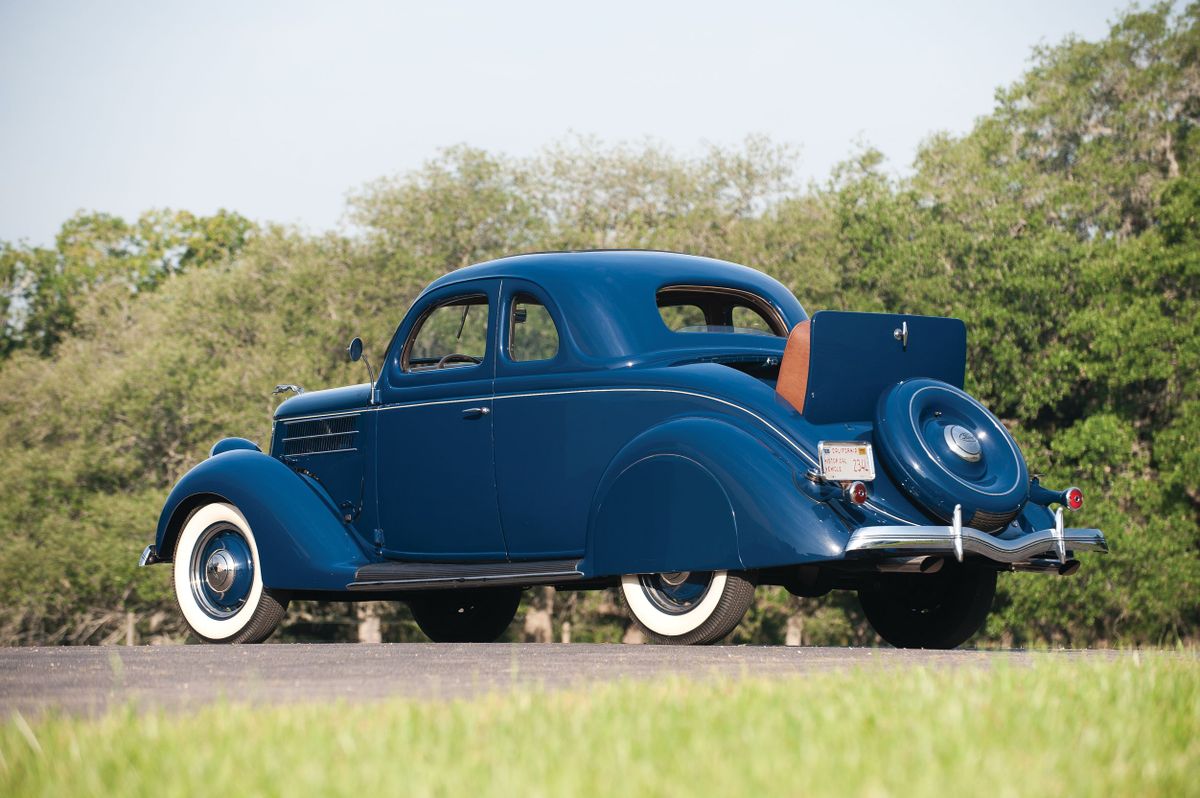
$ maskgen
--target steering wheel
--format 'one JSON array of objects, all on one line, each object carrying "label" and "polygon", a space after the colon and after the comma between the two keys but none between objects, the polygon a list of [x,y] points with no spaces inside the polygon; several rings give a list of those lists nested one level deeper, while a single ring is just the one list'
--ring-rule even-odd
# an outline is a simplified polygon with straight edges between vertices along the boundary
[{"label": "steering wheel", "polygon": [[483,361],[481,359],[470,355],[459,353],[451,353],[441,358],[437,363],[436,368],[443,369],[448,364],[454,362],[467,362],[479,364]]}]

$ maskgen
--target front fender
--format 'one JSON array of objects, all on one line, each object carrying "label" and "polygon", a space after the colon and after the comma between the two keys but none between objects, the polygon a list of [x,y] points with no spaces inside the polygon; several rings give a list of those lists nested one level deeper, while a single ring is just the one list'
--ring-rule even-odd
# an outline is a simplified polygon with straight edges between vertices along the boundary
[{"label": "front fender", "polygon": [[588,553],[582,570],[594,576],[685,570],[754,569],[840,558],[850,531],[828,506],[805,495],[797,487],[800,466],[772,440],[762,438],[725,419],[713,417],[675,418],[644,432],[624,447],[612,461],[596,492],[589,526]]},{"label": "front fender", "polygon": [[155,548],[159,560],[171,560],[177,536],[193,510],[211,501],[226,501],[236,506],[246,518],[257,540],[264,585],[273,589],[314,590],[342,590],[353,580],[356,569],[372,560],[354,534],[343,524],[329,498],[321,496],[319,486],[309,482],[275,458],[254,450],[240,448],[224,450],[199,464],[182,477],[169,494],[158,523]]}]

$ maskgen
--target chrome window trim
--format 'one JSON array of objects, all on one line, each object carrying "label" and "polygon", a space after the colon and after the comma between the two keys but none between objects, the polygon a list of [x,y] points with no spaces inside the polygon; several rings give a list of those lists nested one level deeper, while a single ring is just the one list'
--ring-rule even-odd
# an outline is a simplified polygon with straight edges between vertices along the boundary
[{"label": "chrome window trim", "polygon": [[753,292],[742,289],[716,285],[671,284],[660,287],[655,293],[656,308],[660,309],[664,306],[657,304],[659,296],[665,292],[673,291],[720,294],[733,296],[743,300],[749,307],[759,313],[771,328],[770,336],[775,337],[786,338],[790,331],[781,314],[769,300]]},{"label": "chrome window trim", "polygon": [[[413,369],[410,365],[411,350],[425,323],[434,312],[441,308],[459,303],[464,300],[482,298],[484,302],[471,304],[481,304],[489,310],[485,322],[490,325],[492,318],[491,298],[487,292],[470,291],[465,293],[455,295],[442,301],[433,303],[422,311],[420,316],[413,326],[401,350],[399,364],[401,373],[427,373],[438,369]],[[485,333],[485,353],[479,363],[473,364],[467,368],[482,366],[487,360],[488,353],[487,349],[488,337]]]}]

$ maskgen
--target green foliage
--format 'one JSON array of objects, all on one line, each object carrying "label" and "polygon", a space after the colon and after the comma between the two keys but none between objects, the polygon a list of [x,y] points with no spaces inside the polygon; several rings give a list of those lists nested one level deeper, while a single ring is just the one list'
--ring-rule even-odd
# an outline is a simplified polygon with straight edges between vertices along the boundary
[{"label": "green foliage", "polygon": [[20,347],[48,356],[63,337],[72,333],[81,305],[93,293],[105,287],[120,287],[131,293],[152,290],[170,275],[221,262],[241,250],[252,231],[252,223],[237,214],[221,211],[210,217],[197,217],[190,213],[165,211],[146,212],[133,225],[109,214],[81,212],[62,225],[54,249],[0,243],[0,351],[0,357]]},{"label": "green foliage", "polygon": [[[0,640],[97,642],[119,634],[125,612],[136,613],[142,636],[178,633],[162,571],[133,569],[168,487],[222,435],[266,437],[276,382],[300,382],[312,390],[363,379],[362,364],[344,364],[341,351],[351,335],[362,334],[376,361],[415,294],[431,279],[466,264],[519,251],[620,246],[680,250],[747,263],[783,280],[807,306],[961,316],[969,327],[968,389],[1006,421],[1047,485],[1084,487],[1088,505],[1072,522],[1104,528],[1113,548],[1067,580],[1023,574],[1004,578],[984,642],[1153,642],[1196,637],[1200,622],[1200,149],[1200,5],[1177,14],[1158,6],[1124,15],[1101,42],[1070,41],[1037,50],[1028,74],[998,94],[996,109],[964,136],[934,135],[921,147],[910,178],[890,178],[877,152],[863,150],[837,169],[825,185],[800,188],[793,177],[794,152],[761,139],[683,159],[654,144],[609,146],[574,139],[523,161],[462,147],[449,149],[415,173],[374,182],[350,198],[356,236],[310,238],[279,229],[254,230],[237,215],[147,214],[133,224],[99,213],[69,219],[52,250],[0,244],[0,308],[6,320],[0,352],[0,434],[8,449],[0,462],[0,512],[7,522],[0,548]],[[851,596],[801,600],[765,589],[736,641],[872,642]],[[555,636],[570,621],[573,639],[618,639],[626,633],[609,594],[553,602]],[[354,615],[343,607],[298,611],[306,629],[347,629]],[[411,619],[401,609],[383,618],[391,640],[413,635]]]},{"label": "green foliage", "polygon": [[1059,660],[1018,667],[865,668],[770,680],[625,682],[561,691],[518,691],[456,701],[390,700],[373,702],[368,711],[339,702],[278,706],[222,704],[185,713],[125,708],[94,718],[51,717],[29,721],[18,714],[0,724],[0,792],[6,795],[139,796],[218,794],[355,796],[392,793],[400,775],[406,795],[609,796],[618,780],[621,789],[639,795],[945,795],[949,784],[959,794],[1063,795],[1193,795],[1200,758],[1200,667],[1193,655],[1141,654],[1104,661]]}]

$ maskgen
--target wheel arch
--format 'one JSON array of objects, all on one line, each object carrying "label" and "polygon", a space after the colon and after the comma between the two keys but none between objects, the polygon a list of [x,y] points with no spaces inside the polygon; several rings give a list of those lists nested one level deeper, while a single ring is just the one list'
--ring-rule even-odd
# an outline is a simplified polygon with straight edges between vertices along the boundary
[{"label": "wheel arch", "polygon": [[336,510],[320,488],[269,455],[247,449],[232,449],[208,458],[183,476],[171,491],[159,517],[155,548],[162,560],[172,559],[175,543],[186,522],[196,510],[214,500],[232,504],[245,516],[257,542],[264,586],[281,590],[344,590],[357,568],[369,562],[369,556],[354,534],[336,514]]},{"label": "wheel arch", "polygon": [[158,562],[173,562],[175,548],[179,535],[189,519],[200,507],[213,502],[233,503],[229,498],[216,493],[200,491],[183,497],[172,509],[169,503],[163,512],[164,521],[160,519],[155,548]]},{"label": "wheel arch", "polygon": [[841,557],[848,531],[827,505],[817,503],[797,488],[800,464],[774,441],[720,416],[689,416],[672,418],[646,430],[625,445],[611,461],[596,489],[589,518],[586,557],[582,569],[592,577],[680,570],[747,570]]}]

